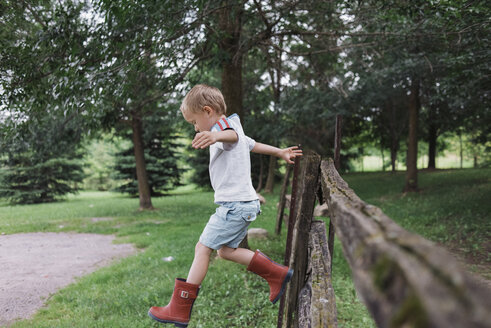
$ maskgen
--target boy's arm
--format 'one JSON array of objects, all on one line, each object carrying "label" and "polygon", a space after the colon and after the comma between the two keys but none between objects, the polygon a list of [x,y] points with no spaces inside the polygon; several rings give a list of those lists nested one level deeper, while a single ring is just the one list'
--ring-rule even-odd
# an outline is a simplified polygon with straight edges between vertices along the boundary
[{"label": "boy's arm", "polygon": [[228,143],[232,144],[238,142],[238,137],[236,132],[232,129],[228,129],[223,131],[204,131],[196,134],[192,142],[192,147],[196,149],[202,149],[207,147],[217,142]]},{"label": "boy's arm", "polygon": [[302,150],[295,146],[282,149],[269,145],[257,142],[256,142],[254,148],[253,146],[252,152],[268,155],[272,155],[283,159],[290,164],[294,164],[293,159],[298,156],[302,156]]}]

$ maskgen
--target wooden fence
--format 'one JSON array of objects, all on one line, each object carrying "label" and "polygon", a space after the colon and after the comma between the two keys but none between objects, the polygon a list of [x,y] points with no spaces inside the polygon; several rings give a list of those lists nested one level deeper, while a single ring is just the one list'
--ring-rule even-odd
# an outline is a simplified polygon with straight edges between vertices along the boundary
[{"label": "wooden fence", "polygon": [[362,201],[339,175],[332,160],[322,161],[316,153],[308,153],[296,160],[291,201],[288,205],[285,187],[280,197],[279,220],[283,220],[283,207],[290,208],[285,263],[294,268],[294,274],[280,305],[278,327],[337,327],[336,307],[334,293],[331,283],[331,252],[327,244],[333,244],[334,233],[328,241],[324,222],[312,219],[315,203],[327,203],[331,222],[342,245],[343,253],[351,269],[356,290],[379,327],[428,327],[457,328],[491,327],[491,290],[479,283],[464,270],[450,254],[426,239],[402,229],[379,209]]}]

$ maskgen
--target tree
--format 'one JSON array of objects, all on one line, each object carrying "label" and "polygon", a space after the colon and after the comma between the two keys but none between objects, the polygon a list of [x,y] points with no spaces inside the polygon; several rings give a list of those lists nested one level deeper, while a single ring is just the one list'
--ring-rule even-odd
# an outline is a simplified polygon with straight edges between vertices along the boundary
[{"label": "tree", "polygon": [[218,45],[222,58],[222,71],[221,88],[229,113],[237,113],[240,117],[244,117],[242,105],[243,99],[242,70],[243,58],[244,54],[240,49],[243,22],[244,6],[244,1],[240,0],[222,0],[220,3],[222,7],[219,11],[218,16],[218,24],[220,37],[218,39]]},{"label": "tree", "polygon": [[88,25],[83,22],[80,15],[84,8],[84,4],[70,1],[55,4],[50,1],[35,2],[15,1],[5,1],[0,6],[0,14],[2,18],[0,25],[1,42],[0,79],[0,108],[4,117],[0,125],[2,133],[1,141],[4,145],[1,149],[5,154],[2,194],[13,202],[43,202],[52,201],[66,193],[75,192],[83,177],[80,161],[82,155],[80,144],[82,137],[93,125],[91,120],[86,119],[87,110],[91,103],[90,90],[78,57],[86,40]]},{"label": "tree", "polygon": [[2,28],[2,61],[0,68],[2,75],[2,106],[8,107],[12,114],[28,120],[33,113],[43,111],[46,104],[60,103],[58,110],[64,111],[65,115],[83,116],[92,129],[117,127],[119,131],[131,128],[139,186],[140,208],[152,208],[144,159],[142,119],[157,112],[164,96],[174,92],[189,70],[202,58],[204,51],[200,28],[204,16],[208,15],[207,9],[208,3],[189,1],[167,2],[142,1],[137,3],[99,0],[94,4],[82,2],[68,1],[56,3],[48,1],[33,5],[23,2],[9,1],[2,13],[7,22]]},{"label": "tree", "polygon": [[[381,150],[389,149],[392,172],[396,171],[396,161],[401,141],[407,134],[408,119],[407,100],[406,90],[399,76],[390,70],[384,69],[392,64],[392,59],[390,55],[386,55],[382,58],[375,60],[362,54],[352,55],[355,59],[351,66],[351,70],[358,80],[350,98],[350,107],[354,109],[351,117],[364,122],[355,125],[348,125],[348,137],[358,139],[351,141],[351,144],[362,144],[367,145],[375,142],[379,143]],[[361,140],[356,135],[363,136]]]},{"label": "tree", "polygon": [[[88,27],[80,18],[80,14],[84,7],[83,3],[75,3],[67,0],[62,4],[54,4],[49,1],[36,2],[14,1],[4,1],[0,6],[0,14],[2,18],[0,25],[0,96],[0,109],[3,113],[3,119],[0,123],[3,158],[5,166],[2,179],[3,195],[13,202],[40,202],[53,201],[57,197],[77,190],[77,185],[82,179],[82,168],[78,161],[82,155],[79,146],[82,134],[90,128],[91,123],[85,119],[87,105],[90,104],[87,85],[76,58],[85,37]],[[67,81],[71,79],[76,82],[68,86]]]},{"label": "tree", "polygon": [[419,79],[413,79],[411,82],[410,94],[408,103],[409,117],[408,148],[406,166],[407,166],[406,177],[406,184],[404,188],[404,192],[411,192],[418,191],[417,159],[418,155],[418,139],[417,135],[418,127],[418,118],[421,105],[420,103],[419,96],[420,89],[419,87]]},{"label": "tree", "polygon": [[[416,8],[423,6],[420,2],[410,4],[390,5],[375,1],[354,5],[354,26],[362,20],[363,32],[353,33],[349,42],[371,44],[371,49],[356,49],[349,54],[362,59],[353,58],[353,62],[366,67],[368,72],[375,75],[379,80],[375,88],[364,89],[373,91],[377,94],[371,95],[367,98],[379,102],[374,106],[382,108],[381,112],[389,113],[394,111],[394,96],[399,88],[411,94],[407,102],[408,124],[409,130],[406,183],[405,191],[412,191],[417,190],[417,171],[416,167],[418,138],[417,134],[418,112],[420,107],[419,90],[420,71],[424,69],[422,54],[419,50],[422,44],[421,39],[411,43],[402,43],[399,34],[408,37],[404,32],[399,32],[402,27],[414,33],[420,33],[417,27],[421,19]],[[396,153],[398,146],[398,133],[393,133],[396,120],[392,119],[388,125],[392,124],[390,137],[391,141],[391,159],[394,170]]]},{"label": "tree", "polygon": [[[143,124],[144,128],[143,141],[143,147],[145,151],[145,160],[148,176],[149,187],[151,196],[158,196],[163,192],[180,185],[181,170],[177,164],[180,157],[178,150],[179,146],[176,142],[177,137],[172,131],[172,125],[167,122],[162,117],[156,116],[145,118]],[[116,188],[117,191],[138,196],[139,192],[133,146],[127,149],[123,149],[116,154],[115,172],[114,177],[119,180],[128,181]]]},{"label": "tree", "polygon": [[[99,67],[102,73],[97,80],[97,85],[104,90],[100,98],[105,109],[104,120],[107,126],[118,125],[118,130],[124,131],[127,127],[131,129],[141,209],[152,209],[150,187],[144,153],[143,122],[146,118],[159,112],[159,102],[167,95],[173,92],[189,71],[201,58],[199,37],[200,29],[200,7],[193,2],[183,1],[166,3],[149,1],[135,3],[108,1],[100,1],[98,8],[107,19],[98,31],[99,37],[94,39],[104,58]],[[199,17],[189,20],[190,15],[195,15]]]},{"label": "tree", "polygon": [[[482,54],[483,46],[482,39],[488,28],[484,16],[489,10],[482,1],[467,3],[456,1],[446,2],[435,6],[430,3],[422,1],[405,2],[396,0],[390,2],[374,1],[362,2],[347,2],[345,7],[351,24],[356,30],[351,31],[345,41],[366,46],[351,51],[349,58],[356,64],[356,58],[368,58],[366,70],[395,81],[392,85],[397,85],[409,95],[407,99],[410,134],[408,149],[408,170],[406,180],[406,190],[417,190],[416,162],[417,156],[417,113],[422,109],[435,111],[435,107],[439,106],[438,110],[439,118],[429,121],[430,151],[435,152],[436,135],[434,130],[445,126],[456,127],[448,124],[442,125],[445,117],[461,117],[462,107],[451,106],[453,101],[459,99],[459,92],[450,92],[442,100],[442,93],[436,94],[434,85],[439,85],[441,90],[447,93],[451,85],[470,92],[467,86],[475,84],[469,78],[462,84],[465,70],[454,68],[457,63],[463,62],[468,71],[480,76],[484,75],[467,67],[466,63],[473,62],[481,71],[490,69],[478,54],[477,61],[471,56],[467,56],[470,52]],[[483,99],[489,98],[481,87],[476,87],[478,98]],[[386,87],[378,91],[387,93],[391,89]],[[459,56],[464,61],[456,61]],[[462,83],[457,82],[457,75]]]},{"label": "tree", "polygon": [[80,147],[81,129],[79,123],[75,120],[67,120],[63,118],[44,117],[36,119],[36,123],[28,126],[17,127],[17,134],[8,138],[2,138],[2,143],[0,161],[0,197],[4,197],[12,203],[26,204],[33,203],[51,202],[68,193],[75,193],[78,189],[77,185],[82,182],[84,176],[81,161],[83,154]]}]

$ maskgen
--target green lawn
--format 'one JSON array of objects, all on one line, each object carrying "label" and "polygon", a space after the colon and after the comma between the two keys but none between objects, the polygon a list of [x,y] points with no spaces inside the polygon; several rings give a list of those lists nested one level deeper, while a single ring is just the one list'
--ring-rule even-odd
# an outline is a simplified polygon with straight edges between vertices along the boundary
[{"label": "green lawn", "polygon": [[[212,192],[189,191],[183,190],[174,195],[152,199],[157,211],[138,212],[138,199],[127,198],[115,193],[86,192],[70,197],[66,201],[48,204],[16,206],[0,205],[0,233],[7,234],[40,231],[73,231],[89,233],[114,234],[118,236],[117,241],[133,243],[144,251],[80,279],[50,298],[47,308],[43,309],[30,321],[19,322],[12,327],[160,327],[147,316],[148,307],[155,305],[165,305],[171,296],[175,277],[185,277],[193,258],[195,244],[210,214],[214,212],[213,196]],[[276,327],[278,304],[272,305],[268,298],[268,286],[261,278],[246,271],[245,267],[213,257],[209,271],[194,307],[190,327]],[[371,321],[367,312],[356,297],[348,268],[341,254],[341,248],[337,247],[335,271],[341,327],[368,327],[363,323]],[[251,227],[263,227],[269,231],[271,237],[266,241],[250,241],[251,249],[259,248],[277,261],[282,261],[285,244],[286,230],[280,238],[273,235],[278,195],[266,195],[268,203],[262,206],[263,213]],[[93,217],[112,217],[112,221],[91,222]],[[162,257],[173,256],[174,262],[163,262]]]},{"label": "green lawn", "polygon": [[[30,321],[17,322],[14,327],[160,327],[145,314],[151,305],[165,305],[170,298],[175,277],[185,277],[192,261],[195,244],[210,214],[214,212],[213,193],[187,189],[173,195],[152,199],[157,211],[138,212],[138,200],[111,193],[86,192],[70,197],[66,201],[49,204],[17,206],[0,205],[0,233],[12,233],[42,231],[74,231],[117,235],[117,242],[133,243],[143,250],[137,255],[127,258],[78,280],[49,299],[47,307],[43,309]],[[420,172],[421,193],[403,195],[404,173],[379,173],[349,174],[344,177],[361,198],[377,206],[405,228],[437,242],[454,247],[458,245],[464,254],[488,268],[490,263],[489,253],[491,170],[465,170]],[[278,305],[269,304],[267,284],[259,277],[246,271],[244,267],[213,257],[209,271],[194,307],[190,327],[276,327]],[[366,310],[357,298],[350,276],[350,271],[342,255],[340,243],[336,241],[333,262],[333,278],[340,327],[375,327]],[[259,248],[278,261],[282,261],[286,231],[279,238],[273,235],[278,195],[266,195],[268,203],[262,207],[263,213],[251,226],[267,228],[271,237],[265,241],[250,241],[251,249]],[[91,222],[92,217],[112,217],[112,221]],[[174,262],[163,262],[162,257],[173,256]]]},{"label": "green lawn", "polygon": [[444,246],[468,263],[470,269],[479,273],[488,279],[491,279],[491,221],[490,217],[491,209],[491,169],[456,169],[452,170],[420,171],[418,176],[420,191],[415,193],[402,194],[405,181],[405,172],[387,173],[378,172],[368,173],[354,173],[343,176],[353,190],[365,201],[379,207],[391,218],[406,229]]}]

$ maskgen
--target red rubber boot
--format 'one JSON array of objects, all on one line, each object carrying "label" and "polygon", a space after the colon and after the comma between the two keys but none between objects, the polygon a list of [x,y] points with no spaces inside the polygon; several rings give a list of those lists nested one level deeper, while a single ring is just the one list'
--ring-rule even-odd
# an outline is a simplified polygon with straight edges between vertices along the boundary
[{"label": "red rubber boot", "polygon": [[247,270],[257,274],[263,278],[268,282],[270,289],[270,301],[274,304],[280,299],[286,289],[286,285],[290,280],[293,274],[293,270],[285,266],[275,262],[258,250],[257,249],[252,259],[247,268]]},{"label": "red rubber boot", "polygon": [[185,279],[177,278],[175,281],[175,286],[171,300],[167,306],[163,307],[151,307],[148,314],[152,319],[162,323],[171,323],[178,327],[183,328],[187,327],[189,322],[193,305],[199,291],[199,285],[187,283]]}]

